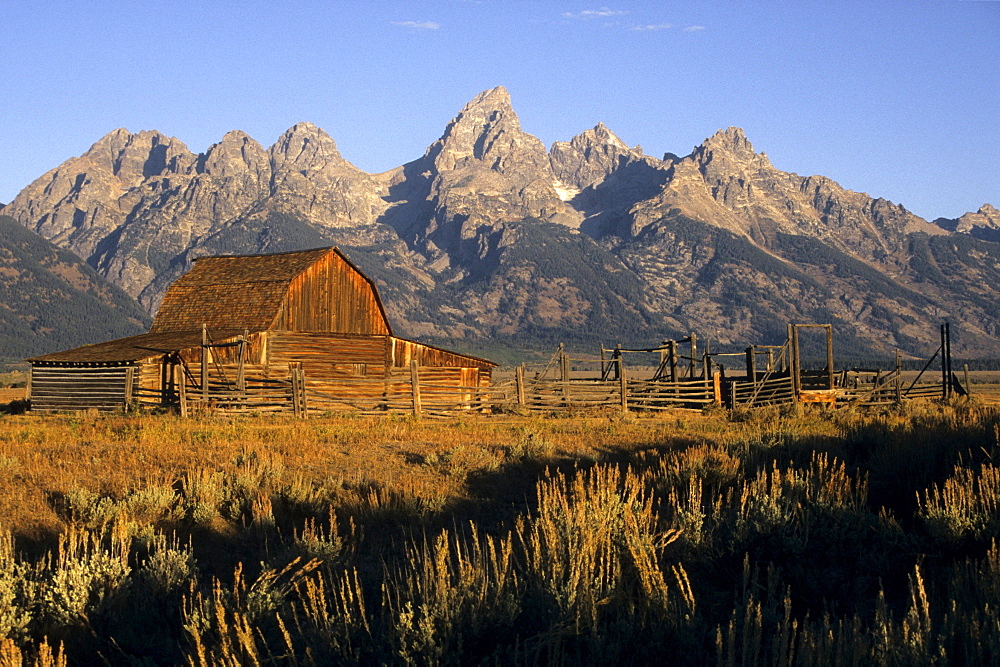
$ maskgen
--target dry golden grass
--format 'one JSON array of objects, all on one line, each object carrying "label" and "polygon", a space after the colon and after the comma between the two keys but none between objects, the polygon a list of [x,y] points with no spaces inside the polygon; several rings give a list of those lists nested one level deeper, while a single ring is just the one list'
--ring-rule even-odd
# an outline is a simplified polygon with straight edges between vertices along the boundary
[{"label": "dry golden grass", "polygon": [[305,420],[248,417],[183,419],[168,415],[17,415],[0,417],[0,511],[4,526],[18,535],[34,536],[60,530],[65,522],[56,510],[58,498],[79,489],[120,500],[139,489],[174,485],[202,474],[234,470],[236,460],[250,452],[267,456],[280,463],[280,483],[299,488],[369,488],[369,493],[381,493],[380,489],[393,489],[438,505],[466,495],[465,482],[470,474],[494,471],[503,465],[524,460],[597,459],[672,441],[722,441],[732,438],[723,418],[683,413],[671,417],[634,419],[600,418],[547,419],[472,416],[454,421],[442,421],[373,417],[335,417]]},{"label": "dry golden grass", "polygon": [[693,664],[876,664],[989,663],[1000,659],[1000,631],[991,612],[1000,604],[996,462],[1000,457],[1000,411],[957,400],[877,414],[772,409],[732,414],[673,413],[651,417],[526,418],[473,416],[451,421],[334,417],[322,419],[200,418],[143,415],[5,416],[0,421],[0,656],[12,665],[155,660],[173,664],[496,663],[647,663],[668,655]]}]

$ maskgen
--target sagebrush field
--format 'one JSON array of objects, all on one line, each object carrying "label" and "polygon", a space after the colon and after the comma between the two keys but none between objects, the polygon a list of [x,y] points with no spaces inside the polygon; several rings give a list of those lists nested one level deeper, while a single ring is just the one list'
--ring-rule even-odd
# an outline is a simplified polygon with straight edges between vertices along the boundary
[{"label": "sagebrush field", "polygon": [[467,664],[488,663],[869,664],[996,663],[1000,658],[1000,549],[995,542],[1000,528],[1000,411],[972,402],[914,406],[884,414],[777,411],[678,413],[650,417],[527,418],[474,416],[447,421],[335,417],[306,420],[149,415],[1,416],[0,432],[0,664]]}]

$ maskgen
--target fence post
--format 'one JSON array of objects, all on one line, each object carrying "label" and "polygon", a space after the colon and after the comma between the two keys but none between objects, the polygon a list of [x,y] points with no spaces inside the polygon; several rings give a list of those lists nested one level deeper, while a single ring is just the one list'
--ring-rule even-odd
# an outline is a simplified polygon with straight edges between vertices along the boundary
[{"label": "fence post", "polygon": [[722,405],[721,381],[721,377],[717,374],[712,374],[712,383],[714,403],[717,405]]},{"label": "fence post", "polygon": [[132,366],[126,367],[125,390],[125,409],[128,410],[132,405],[134,397],[134,381],[136,368]]},{"label": "fence post", "polygon": [[203,323],[202,330],[201,356],[200,360],[201,364],[200,375],[200,379],[202,387],[202,400],[207,408],[209,398],[208,379],[208,345],[207,324]]},{"label": "fence post", "polygon": [[954,393],[954,384],[955,376],[953,370],[951,351],[950,322],[945,322],[945,340],[946,348],[947,370],[947,377],[948,397],[951,398]]},{"label": "fence post", "polygon": [[832,324],[825,325],[827,362],[828,378],[828,389],[832,392],[835,388],[833,341],[832,328]]},{"label": "fence post", "polygon": [[420,417],[422,410],[419,380],[418,365],[416,359],[411,359],[410,364],[410,373],[412,400],[412,408],[413,414],[416,418]]},{"label": "fence post", "polygon": [[801,365],[798,335],[798,327],[793,324],[789,324],[790,336],[790,347],[791,371],[793,382],[793,388],[794,402],[799,402],[801,387]]},{"label": "fence post", "polygon": [[901,357],[898,347],[895,351],[895,369],[896,375],[894,383],[895,399],[896,405],[901,404],[902,400]]},{"label": "fence post", "polygon": [[689,337],[690,339],[690,350],[689,379],[694,381],[697,367],[697,338],[696,334],[692,332]]},{"label": "fence post", "polygon": [[308,408],[307,404],[306,383],[304,365],[300,364],[297,370],[297,372],[299,379],[299,389],[300,415],[303,419],[306,417]]},{"label": "fence post", "polygon": [[[178,390],[178,394],[180,406],[180,414],[182,418],[188,417],[188,406],[187,395],[186,378],[183,372],[183,368],[178,364],[173,366],[172,373],[175,379],[174,383]],[[179,375],[179,380],[177,379]]]},{"label": "fence post", "polygon": [[298,369],[294,364],[290,364],[289,373],[290,373],[292,406],[294,415],[297,419],[302,416],[300,401],[300,388],[299,384],[300,378],[298,373]]},{"label": "fence post", "polygon": [[676,341],[671,340],[667,342],[667,353],[669,358],[670,380],[671,383],[677,383],[677,346]]},{"label": "fence post", "polygon": [[570,401],[569,370],[569,361],[568,356],[565,351],[564,344],[560,343],[560,374],[561,392],[565,403],[568,408]]},{"label": "fence post", "polygon": [[626,370],[625,369],[622,356],[618,360],[619,373],[620,393],[621,409],[623,414],[627,414],[629,410],[628,407]]},{"label": "fence post", "polygon": [[947,373],[948,367],[947,360],[946,333],[945,326],[943,323],[940,327],[940,334],[942,358],[941,359],[942,387],[942,400],[946,400],[949,396],[948,387],[949,389],[949,379]]},{"label": "fence post", "polygon": [[517,399],[518,405],[523,406],[526,404],[525,398],[524,375],[524,368],[523,364],[517,367],[515,373],[515,378],[517,394]]}]

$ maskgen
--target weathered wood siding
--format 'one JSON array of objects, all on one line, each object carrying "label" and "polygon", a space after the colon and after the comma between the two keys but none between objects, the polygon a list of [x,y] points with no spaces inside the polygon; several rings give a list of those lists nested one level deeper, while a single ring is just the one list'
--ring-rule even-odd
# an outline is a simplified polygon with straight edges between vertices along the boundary
[{"label": "weathered wood siding", "polygon": [[277,330],[383,335],[389,334],[390,330],[376,292],[370,281],[337,253],[330,252],[311,265],[291,281],[281,308],[271,328]]},{"label": "weathered wood siding", "polygon": [[387,364],[387,336],[347,335],[339,334],[271,331],[268,335],[266,364],[286,364],[300,361],[307,378],[318,380],[357,377],[383,377]]},{"label": "weathered wood siding", "polygon": [[31,373],[31,407],[33,411],[98,409],[104,411],[120,409],[126,405],[132,394],[132,388],[127,382],[133,378],[137,369],[133,366],[70,367],[60,366],[32,366]]},{"label": "weathered wood siding", "polygon": [[397,368],[408,368],[411,361],[415,359],[419,367],[450,367],[456,369],[463,368],[466,372],[460,379],[463,386],[487,386],[490,382],[493,364],[483,360],[408,340],[392,337],[390,341],[390,366]]}]

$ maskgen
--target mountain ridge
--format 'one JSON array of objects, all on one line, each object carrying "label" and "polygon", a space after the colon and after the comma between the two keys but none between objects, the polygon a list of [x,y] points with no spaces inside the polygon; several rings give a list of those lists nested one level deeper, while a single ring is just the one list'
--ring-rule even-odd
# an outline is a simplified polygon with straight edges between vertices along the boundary
[{"label": "mountain ridge", "polygon": [[[920,355],[935,343],[934,324],[941,318],[963,319],[956,352],[1000,353],[1000,316],[991,311],[984,289],[994,280],[1000,240],[1000,217],[990,205],[952,221],[927,222],[892,202],[844,189],[829,178],[781,171],[737,127],[717,131],[686,156],[651,157],[621,141],[603,122],[549,148],[522,128],[506,88],[498,87],[482,92],[461,109],[419,158],[382,173],[368,174],[342,157],[332,137],[311,123],[294,124],[267,149],[241,131],[231,131],[200,155],[159,132],[116,130],[30,184],[2,212],[75,253],[153,312],[167,286],[200,254],[270,252],[336,242],[378,282],[393,321],[404,334],[434,339],[551,341],[560,335],[577,340],[651,340],[700,330],[722,344],[773,341],[778,320],[835,320],[865,350],[886,354],[894,345]],[[957,258],[948,240],[967,246],[968,258]]]}]

